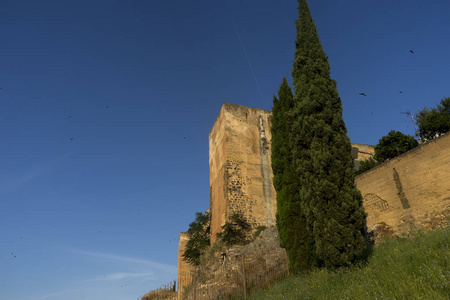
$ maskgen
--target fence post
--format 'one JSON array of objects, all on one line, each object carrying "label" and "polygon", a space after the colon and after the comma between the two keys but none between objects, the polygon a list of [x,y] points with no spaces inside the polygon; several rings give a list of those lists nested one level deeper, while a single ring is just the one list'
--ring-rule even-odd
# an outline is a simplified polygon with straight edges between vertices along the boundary
[{"label": "fence post", "polygon": [[246,289],[246,278],[245,263],[244,252],[242,255],[242,261],[243,277],[243,291],[244,299],[246,299],[247,292]]},{"label": "fence post", "polygon": [[284,252],[285,252],[285,257],[286,261],[287,273],[289,277],[290,274],[289,265],[289,261],[286,249]]},{"label": "fence post", "polygon": [[196,273],[194,270],[193,281],[193,300],[196,300]]}]

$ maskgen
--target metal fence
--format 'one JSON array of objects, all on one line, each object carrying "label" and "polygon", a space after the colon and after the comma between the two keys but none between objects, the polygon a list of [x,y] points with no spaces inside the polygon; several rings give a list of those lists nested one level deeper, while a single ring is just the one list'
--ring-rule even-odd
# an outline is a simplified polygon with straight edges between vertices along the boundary
[{"label": "metal fence", "polygon": [[284,278],[289,275],[289,270],[287,256],[277,258],[269,264],[264,258],[258,259],[254,257],[247,259],[243,253],[236,259],[236,263],[231,266],[221,268],[213,272],[203,271],[198,269],[190,275],[183,278],[179,278],[181,288],[178,292],[178,300],[217,300],[228,299],[234,297],[245,299],[252,290],[263,289]]}]

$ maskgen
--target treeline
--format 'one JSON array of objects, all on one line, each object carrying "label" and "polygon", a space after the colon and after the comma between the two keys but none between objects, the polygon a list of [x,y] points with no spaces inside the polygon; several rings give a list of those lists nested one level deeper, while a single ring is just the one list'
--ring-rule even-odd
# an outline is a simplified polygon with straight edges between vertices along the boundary
[{"label": "treeline", "polygon": [[[416,132],[416,138],[423,143],[438,137],[446,133],[450,130],[450,98],[447,97],[440,100],[436,107],[428,108],[426,107],[419,111],[415,116],[415,124],[418,128]],[[379,142],[375,147],[375,153],[373,157],[361,162],[358,170],[355,174],[361,174],[388,160],[408,151],[418,146],[419,142],[411,135],[406,135],[398,131],[391,130],[387,135],[382,137]]]}]

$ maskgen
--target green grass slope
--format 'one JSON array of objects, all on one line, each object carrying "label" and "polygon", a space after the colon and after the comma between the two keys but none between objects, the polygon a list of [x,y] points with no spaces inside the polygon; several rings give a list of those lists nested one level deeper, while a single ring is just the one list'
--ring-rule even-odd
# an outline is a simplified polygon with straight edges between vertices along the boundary
[{"label": "green grass slope", "polygon": [[347,268],[339,269],[335,271],[317,270],[303,276],[292,276],[269,289],[254,292],[246,299],[275,299],[279,300],[298,299],[414,299],[450,299],[450,228],[426,232],[421,232],[415,238],[401,239],[386,242],[376,247],[368,262],[364,264]]}]

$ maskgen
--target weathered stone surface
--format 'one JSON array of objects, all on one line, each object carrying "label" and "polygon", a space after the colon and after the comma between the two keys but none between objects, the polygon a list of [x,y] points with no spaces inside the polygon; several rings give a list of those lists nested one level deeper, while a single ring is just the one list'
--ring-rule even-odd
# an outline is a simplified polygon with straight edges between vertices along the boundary
[{"label": "weathered stone surface", "polygon": [[383,223],[392,228],[395,234],[400,236],[407,235],[423,228],[442,227],[448,226],[450,215],[450,133],[421,145],[366,172],[356,177],[355,182],[363,197],[363,204],[368,215],[367,220],[368,229],[372,229],[377,224]]},{"label": "weathered stone surface", "polygon": [[[216,241],[216,236],[229,215],[240,210],[254,229],[259,225],[271,226],[275,224],[276,204],[276,195],[272,184],[273,176],[271,166],[271,139],[270,124],[271,112],[258,109],[225,103],[222,107],[209,136],[210,190],[210,199],[212,242]],[[363,204],[368,215],[367,220],[368,228],[377,243],[384,237],[406,235],[422,228],[444,227],[448,226],[450,218],[450,133],[422,145],[356,177],[355,182],[363,197]],[[352,152],[356,167],[359,161],[365,160],[374,155],[374,146],[352,143]],[[180,274],[188,275],[191,270],[180,258],[184,250],[180,235],[178,285],[180,291]],[[226,253],[223,261],[233,262],[240,249]],[[216,265],[212,265],[212,275],[220,269]],[[276,251],[265,248],[257,253]]]},{"label": "weathered stone surface", "polygon": [[[276,205],[276,192],[273,186],[273,175],[271,165],[271,112],[259,109],[226,103],[224,103],[209,135],[210,188],[211,230],[213,244],[216,239],[216,234],[221,231],[221,227],[232,213],[240,211],[251,225],[255,228],[260,225],[269,226],[275,225]],[[361,144],[352,144],[352,152],[355,162],[355,167],[361,161],[373,156],[374,150],[373,146]]]},{"label": "weathered stone surface", "polygon": [[184,261],[182,256],[185,250],[186,245],[189,239],[189,234],[186,232],[181,232],[179,237],[178,254],[178,260],[177,285],[178,299],[182,299],[183,292],[187,282],[190,280],[191,274],[195,267],[189,264],[188,262]]},{"label": "weathered stone surface", "polygon": [[242,212],[249,223],[255,228],[260,225],[271,226],[275,224],[276,202],[276,196],[272,181],[273,177],[271,166],[271,156],[270,143],[271,139],[270,126],[271,112],[263,110],[226,103],[225,102],[209,135],[210,171],[210,192],[211,230],[212,242],[216,241],[216,235],[230,215],[236,212]]},{"label": "weathered stone surface", "polygon": [[352,153],[354,165],[355,170],[359,170],[360,163],[365,160],[367,160],[372,157],[374,156],[374,146],[370,145],[354,143],[352,143]]},{"label": "weathered stone surface", "polygon": [[[242,296],[243,290],[243,275],[245,267],[246,282],[248,291],[254,288],[261,288],[268,285],[273,280],[282,278],[288,274],[288,268],[287,257],[284,249],[279,246],[279,240],[277,228],[274,225],[265,230],[251,243],[245,246],[236,246],[226,250],[218,251],[196,269],[196,294],[198,299],[228,299],[227,295],[232,294]],[[181,299],[192,300],[192,286],[190,285],[185,289],[190,292]]]}]

